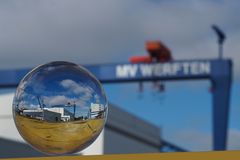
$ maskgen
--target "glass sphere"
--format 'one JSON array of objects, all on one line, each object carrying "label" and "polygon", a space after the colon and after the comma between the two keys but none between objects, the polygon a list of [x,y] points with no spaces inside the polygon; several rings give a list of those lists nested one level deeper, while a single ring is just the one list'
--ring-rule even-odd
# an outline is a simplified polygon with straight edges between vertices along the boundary
[{"label": "glass sphere", "polygon": [[17,88],[13,102],[13,114],[15,123],[18,130],[22,137],[32,146],[38,150],[48,154],[60,154],[73,153],[81,150],[93,143],[103,129],[107,116],[108,106],[105,93],[100,83],[89,71],[78,65],[72,63],[58,61],[60,62],[52,62],[37,67],[31,71],[22,79]]}]

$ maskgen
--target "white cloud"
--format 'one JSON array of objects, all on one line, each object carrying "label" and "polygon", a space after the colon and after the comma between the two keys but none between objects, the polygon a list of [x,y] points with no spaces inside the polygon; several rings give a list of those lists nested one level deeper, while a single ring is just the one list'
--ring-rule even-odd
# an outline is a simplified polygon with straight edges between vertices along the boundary
[{"label": "white cloud", "polygon": [[[67,90],[63,92],[67,95],[65,95],[47,96],[49,97],[45,96],[43,99],[45,104],[49,106],[57,105],[62,104],[67,104],[68,102],[73,103],[81,107],[90,107],[88,106],[91,100],[95,95],[94,90],[89,86],[87,86],[83,84],[77,83],[75,81],[68,79],[64,80],[63,79],[60,83],[60,86]],[[74,95],[73,98],[70,98],[73,94]],[[71,96],[67,96],[69,93]]]},{"label": "white cloud", "polygon": [[67,105],[68,103],[72,104],[74,103],[78,106],[82,108],[87,107],[89,107],[86,100],[84,100],[77,98],[70,98],[63,95],[59,95],[55,96],[47,96],[49,97],[45,96],[43,98],[44,104],[49,107],[49,106],[62,105]]},{"label": "white cloud", "polygon": [[28,108],[29,109],[34,109],[39,108],[39,105],[31,104],[30,104]]},{"label": "white cloud", "polygon": [[15,97],[19,99],[21,95],[22,97],[23,95],[25,91],[24,91],[27,84],[27,81],[24,81],[20,83],[18,87],[18,91],[17,89],[15,96],[17,96]]},{"label": "white cloud", "polygon": [[100,103],[100,99],[99,95],[95,94],[94,97],[96,103]]},{"label": "white cloud", "polygon": [[65,105],[69,102],[71,102],[70,99],[69,99],[66,97],[62,95],[57,95],[59,96],[55,96],[45,97],[43,99],[45,104],[49,106],[60,105],[61,104]]},{"label": "white cloud", "polygon": [[75,93],[76,94],[80,94],[85,93],[83,94],[91,95],[93,93],[93,89],[83,84],[79,84],[72,80],[68,79],[64,80],[63,79],[60,83],[60,85],[66,89],[68,89],[70,91]]}]

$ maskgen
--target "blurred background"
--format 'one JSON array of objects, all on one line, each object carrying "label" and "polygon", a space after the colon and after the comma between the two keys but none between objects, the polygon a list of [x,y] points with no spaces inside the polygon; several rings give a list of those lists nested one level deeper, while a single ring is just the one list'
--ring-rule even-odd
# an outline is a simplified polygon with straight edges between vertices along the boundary
[{"label": "blurred background", "polygon": [[[94,0],[40,0],[36,1],[26,0],[1,0],[0,5],[0,70],[6,71],[18,69],[31,68],[44,63],[57,60],[73,62],[82,65],[88,65],[129,62],[129,57],[148,54],[145,48],[145,41],[150,40],[160,40],[169,48],[174,60],[212,59],[218,57],[217,37],[211,27],[215,23],[226,33],[227,38],[224,47],[224,53],[223,58],[229,58],[233,60],[233,81],[231,91],[227,150],[240,150],[240,98],[239,81],[240,71],[239,54],[240,28],[239,13],[240,2],[236,0],[184,0],[180,1],[174,0],[104,0],[100,1]],[[110,104],[109,117],[106,127],[96,142],[79,154],[129,153],[140,153],[165,151],[160,148],[165,142],[173,146],[173,151],[212,151],[212,94],[209,88],[211,84],[209,80],[179,81],[164,82],[164,89],[160,91],[150,82],[144,83],[144,87],[139,87],[139,83],[125,83],[103,84]],[[11,115],[12,99],[15,91],[15,87],[1,87],[0,92],[0,157],[22,157],[45,156],[29,147],[22,139],[15,128]]]}]

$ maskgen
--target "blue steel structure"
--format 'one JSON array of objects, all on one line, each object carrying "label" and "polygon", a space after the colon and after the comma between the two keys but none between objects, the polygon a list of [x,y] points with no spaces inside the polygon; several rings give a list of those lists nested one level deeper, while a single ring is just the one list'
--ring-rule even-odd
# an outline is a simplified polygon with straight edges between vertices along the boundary
[{"label": "blue steel structure", "polygon": [[[103,83],[109,83],[132,82],[138,82],[158,80],[174,80],[207,79],[211,81],[213,88],[213,99],[212,97],[213,107],[212,113],[213,121],[213,150],[226,150],[227,133],[228,125],[229,106],[230,100],[230,94],[232,79],[232,61],[229,59],[207,59],[205,60],[190,60],[174,61],[166,63],[137,64],[129,64],[131,63],[116,64],[90,65],[84,66],[89,70]],[[10,70],[0,70],[0,87],[15,87],[23,77],[30,69],[15,69]]]}]

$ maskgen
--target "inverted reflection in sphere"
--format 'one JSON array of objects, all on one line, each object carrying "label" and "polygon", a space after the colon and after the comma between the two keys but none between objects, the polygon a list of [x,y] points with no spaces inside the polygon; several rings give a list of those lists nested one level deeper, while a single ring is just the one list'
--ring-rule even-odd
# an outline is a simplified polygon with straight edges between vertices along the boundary
[{"label": "inverted reflection in sphere", "polygon": [[107,100],[103,89],[100,83],[92,74],[82,67],[73,63],[65,62],[53,62],[37,67],[27,74],[21,81],[16,91],[13,103],[13,114],[16,126],[19,132],[24,139],[35,148],[43,152],[50,154],[59,154],[72,153],[83,149],[90,145],[97,137],[100,133],[105,123],[107,112]]}]

